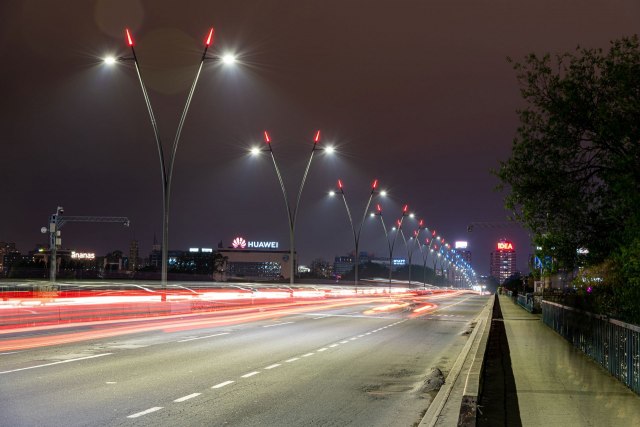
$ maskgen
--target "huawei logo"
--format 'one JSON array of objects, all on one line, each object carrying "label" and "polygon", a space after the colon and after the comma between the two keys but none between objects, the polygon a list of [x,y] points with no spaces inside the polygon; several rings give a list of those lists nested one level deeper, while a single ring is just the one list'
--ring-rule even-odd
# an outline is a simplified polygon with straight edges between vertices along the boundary
[{"label": "huawei logo", "polygon": [[232,242],[232,247],[235,249],[239,248],[242,249],[246,248],[247,243],[244,238],[240,237],[236,237]]}]

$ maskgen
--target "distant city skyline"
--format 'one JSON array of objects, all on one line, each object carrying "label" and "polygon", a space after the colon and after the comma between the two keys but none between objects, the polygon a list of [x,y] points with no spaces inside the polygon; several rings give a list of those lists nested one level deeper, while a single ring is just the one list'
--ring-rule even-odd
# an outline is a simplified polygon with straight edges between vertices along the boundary
[{"label": "distant city skyline", "polygon": [[[205,62],[177,152],[171,199],[169,248],[209,247],[243,234],[256,240],[288,242],[288,223],[278,181],[268,156],[249,156],[248,149],[262,143],[263,132],[268,129],[290,199],[294,199],[316,131],[322,132],[319,144],[336,146],[336,155],[315,157],[302,195],[296,230],[296,250],[305,265],[318,256],[327,259],[353,250],[353,237],[343,206],[326,196],[340,178],[357,222],[374,178],[389,192],[389,199],[377,198],[391,224],[404,204],[450,242],[466,239],[473,254],[472,264],[478,274],[488,274],[488,260],[495,241],[506,236],[518,247],[518,269],[525,272],[531,247],[528,232],[519,227],[466,231],[475,222],[506,222],[511,214],[503,208],[503,194],[494,190],[499,180],[489,172],[509,157],[518,122],[516,110],[524,106],[514,72],[506,57],[519,61],[531,52],[558,54],[580,47],[606,48],[611,40],[639,32],[640,3],[630,0],[533,1],[501,4],[408,1],[398,5],[360,0],[349,1],[301,2],[292,0],[231,2],[190,1],[187,8],[168,0],[133,0],[44,2],[19,0],[0,4],[0,79],[5,83],[0,101],[0,128],[3,144],[0,190],[5,208],[0,214],[0,240],[15,242],[22,251],[48,240],[39,232],[57,206],[64,206],[68,214],[128,216],[132,226],[76,224],[64,227],[63,247],[90,248],[102,254],[117,249],[127,253],[131,239],[139,240],[141,254],[149,249],[155,233],[161,241],[162,199],[158,154],[145,103],[131,61],[105,66],[103,57],[130,55],[123,31],[128,27],[136,39],[136,51],[165,148],[168,152],[210,27],[216,28],[210,55],[237,54],[238,64],[224,68],[214,61]],[[366,220],[360,248],[384,255],[386,243],[379,223]]]}]

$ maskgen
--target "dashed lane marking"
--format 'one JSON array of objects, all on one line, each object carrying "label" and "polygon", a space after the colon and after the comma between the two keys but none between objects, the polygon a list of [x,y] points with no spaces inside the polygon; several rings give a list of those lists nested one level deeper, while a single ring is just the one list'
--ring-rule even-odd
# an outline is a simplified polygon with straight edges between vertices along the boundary
[{"label": "dashed lane marking", "polygon": [[273,364],[264,368],[266,370],[270,370],[280,366],[282,365],[278,363],[275,364]]},{"label": "dashed lane marking", "polygon": [[[371,334],[406,321],[402,320],[378,329],[361,334],[317,350],[317,352],[323,352],[327,350]],[[103,354],[95,355],[81,358],[62,361],[48,364],[25,368],[18,369],[13,371],[0,372],[0,374],[39,367],[46,366],[99,357],[112,354],[113,353],[105,353]],[[128,416],[127,418],[136,418],[163,409],[163,407],[153,407],[146,410]],[[202,393],[193,393],[174,400],[173,402],[180,403],[198,396]],[[309,352],[299,357],[295,357],[285,360],[284,363],[291,363],[305,357],[309,357],[315,354],[315,352]],[[207,336],[191,338],[179,341],[181,342],[207,338],[229,334],[227,333],[221,333]],[[210,387],[216,389],[224,387],[235,382],[234,380],[228,380]],[[241,376],[241,378],[248,378],[260,373],[260,371],[253,371]],[[281,366],[281,363],[276,363],[263,368],[267,371]],[[295,322],[286,322],[277,324],[262,326],[267,327],[276,326],[294,323]]]},{"label": "dashed lane marking", "polygon": [[216,389],[224,387],[235,382],[236,381],[230,380],[218,384],[211,387],[212,389]]},{"label": "dashed lane marking", "polygon": [[284,325],[289,324],[295,323],[293,322],[282,322],[284,323],[280,323],[268,325],[264,325],[263,328],[267,328],[271,327]]},{"label": "dashed lane marking", "polygon": [[163,409],[163,407],[153,407],[143,411],[127,416],[127,418],[135,418]]},{"label": "dashed lane marking", "polygon": [[178,342],[185,342],[203,339],[215,337],[230,334],[227,332],[223,333],[220,333],[206,336],[190,338],[177,341]]},{"label": "dashed lane marking", "polygon": [[202,394],[200,393],[192,393],[192,394],[185,396],[182,397],[174,400],[173,402],[179,403],[196,397]]}]

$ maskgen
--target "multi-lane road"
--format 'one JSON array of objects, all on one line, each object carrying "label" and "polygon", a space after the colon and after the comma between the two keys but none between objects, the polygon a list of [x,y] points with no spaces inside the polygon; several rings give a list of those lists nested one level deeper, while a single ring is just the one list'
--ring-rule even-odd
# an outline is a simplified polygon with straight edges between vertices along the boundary
[{"label": "multi-lane road", "polygon": [[[436,305],[416,314],[413,309],[429,301],[429,297],[402,296],[395,300],[366,298],[359,302],[346,305],[327,303],[295,309],[256,311],[253,315],[203,314],[141,321],[40,328],[0,334],[0,343],[13,342],[16,349],[0,351],[0,426],[107,426],[128,425],[170,426],[218,425],[265,426],[412,426],[420,420],[435,394],[424,388],[425,380],[435,367],[447,374],[466,341],[473,321],[487,301],[487,297],[470,294],[457,294],[430,301]],[[38,339],[58,345],[34,346]],[[31,343],[20,350],[19,342]]]}]

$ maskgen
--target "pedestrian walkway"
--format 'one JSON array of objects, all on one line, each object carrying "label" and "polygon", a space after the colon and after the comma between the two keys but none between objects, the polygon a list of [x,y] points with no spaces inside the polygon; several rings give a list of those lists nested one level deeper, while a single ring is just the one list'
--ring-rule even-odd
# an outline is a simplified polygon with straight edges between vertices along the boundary
[{"label": "pedestrian walkway", "polygon": [[499,300],[503,317],[515,382],[522,426],[567,427],[576,426],[592,426],[596,427],[613,426],[640,426],[640,397],[614,378],[598,365],[541,321],[540,316],[528,312],[516,304],[508,296],[500,296]]}]

